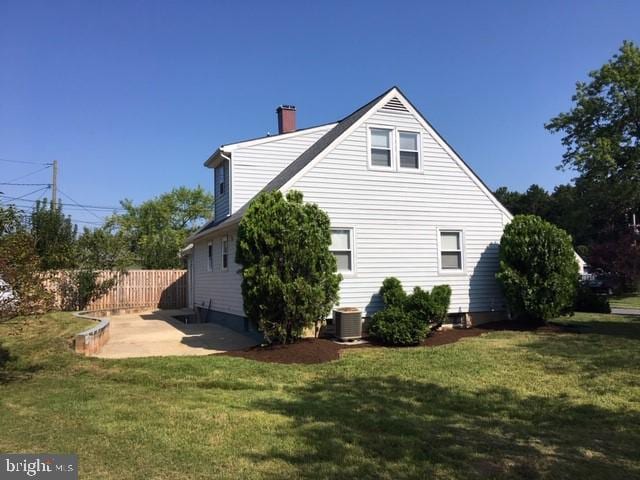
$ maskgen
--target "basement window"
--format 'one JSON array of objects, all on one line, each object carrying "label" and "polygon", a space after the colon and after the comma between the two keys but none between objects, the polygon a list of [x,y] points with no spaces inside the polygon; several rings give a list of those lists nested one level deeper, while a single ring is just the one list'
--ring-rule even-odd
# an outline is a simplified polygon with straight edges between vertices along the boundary
[{"label": "basement window", "polygon": [[353,272],[353,260],[352,229],[331,229],[331,241],[330,250],[336,258],[337,267],[339,272]]}]

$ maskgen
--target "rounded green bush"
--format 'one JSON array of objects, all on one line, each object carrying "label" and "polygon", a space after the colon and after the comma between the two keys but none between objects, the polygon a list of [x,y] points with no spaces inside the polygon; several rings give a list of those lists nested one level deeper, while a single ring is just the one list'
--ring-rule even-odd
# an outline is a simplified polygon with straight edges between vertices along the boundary
[{"label": "rounded green bush", "polygon": [[369,335],[375,340],[383,344],[400,346],[415,345],[421,342],[425,337],[427,332],[428,326],[427,322],[419,318],[415,313],[405,311],[401,306],[391,306],[374,314],[369,325]]},{"label": "rounded green bush", "polygon": [[563,230],[534,215],[518,215],[505,227],[500,246],[500,266],[496,276],[502,287],[511,312],[517,316],[526,319],[545,321],[561,314],[570,313],[573,307],[578,283],[578,267],[570,235]]}]

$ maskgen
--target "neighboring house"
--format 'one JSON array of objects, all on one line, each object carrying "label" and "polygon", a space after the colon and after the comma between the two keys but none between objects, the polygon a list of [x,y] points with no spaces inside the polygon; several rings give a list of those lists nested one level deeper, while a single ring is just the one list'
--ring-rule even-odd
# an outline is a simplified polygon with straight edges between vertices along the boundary
[{"label": "neighboring house", "polygon": [[343,277],[340,290],[340,305],[360,307],[368,317],[382,306],[378,291],[385,277],[397,276],[409,292],[415,285],[427,289],[439,284],[449,284],[452,289],[450,313],[467,314],[467,320],[479,322],[494,318],[506,308],[495,278],[498,262],[499,243],[504,227],[513,217],[496,199],[489,189],[395,86],[338,122],[299,130],[295,126],[295,107],[283,106],[278,109],[279,134],[221,146],[204,164],[214,170],[215,212],[213,219],[188,239],[193,245],[189,252],[190,303],[210,319],[240,329],[251,328],[244,316],[239,267],[234,261],[237,227],[251,199],[261,191],[297,189],[303,192],[305,201],[317,203],[331,217],[333,250]]}]

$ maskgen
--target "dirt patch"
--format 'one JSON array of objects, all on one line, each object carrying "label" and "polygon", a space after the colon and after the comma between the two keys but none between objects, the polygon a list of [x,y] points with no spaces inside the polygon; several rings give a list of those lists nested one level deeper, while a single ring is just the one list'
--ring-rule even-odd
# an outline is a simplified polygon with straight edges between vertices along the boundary
[{"label": "dirt patch", "polygon": [[340,356],[340,352],[344,347],[326,339],[303,339],[296,343],[287,345],[276,345],[264,347],[258,346],[242,351],[233,351],[227,352],[223,355],[238,357],[264,362],[290,364],[294,363],[307,364],[314,364],[327,362],[337,360]]},{"label": "dirt patch", "polygon": [[[341,350],[368,347],[378,347],[378,345],[370,344],[351,346],[340,345],[330,340],[309,338],[311,339],[303,339],[296,343],[287,345],[257,346],[244,350],[227,352],[222,355],[244,358],[269,363],[296,364],[317,364],[336,360],[340,358]],[[463,338],[480,336],[491,331],[533,331],[541,333],[578,333],[575,329],[556,324],[542,325],[528,324],[517,322],[504,321],[484,324],[477,327],[466,329],[455,328],[436,331],[422,342],[420,346],[431,347],[454,343]]]}]

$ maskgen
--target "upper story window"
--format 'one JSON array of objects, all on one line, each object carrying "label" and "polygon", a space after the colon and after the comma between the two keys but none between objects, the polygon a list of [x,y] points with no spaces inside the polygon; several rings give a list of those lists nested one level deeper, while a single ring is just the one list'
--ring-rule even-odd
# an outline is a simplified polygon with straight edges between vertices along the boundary
[{"label": "upper story window", "polygon": [[391,168],[392,166],[391,129],[371,128],[370,131],[370,137],[371,149],[370,153],[371,157],[371,164],[373,167],[384,168]]},{"label": "upper story window", "polygon": [[415,132],[411,132],[399,131],[399,167],[405,169],[419,169],[419,134]]},{"label": "upper story window", "polygon": [[336,258],[337,266],[339,272],[353,272],[353,252],[352,229],[331,229],[331,241],[330,250]]},{"label": "upper story window", "polygon": [[207,269],[208,271],[212,271],[213,269],[213,254],[212,256],[213,250],[212,244],[210,241],[208,244],[208,254]]},{"label": "upper story window", "polygon": [[216,170],[218,178],[217,180],[218,186],[218,191],[220,195],[224,194],[225,188],[225,183],[224,166],[220,166]]},{"label": "upper story window", "polygon": [[440,231],[440,266],[441,270],[461,271],[463,267],[462,233],[461,231],[453,230],[447,230],[445,231]]},{"label": "upper story window", "polygon": [[369,156],[369,166],[373,169],[377,169],[397,171],[421,171],[420,137],[420,133],[413,131],[405,131],[392,127],[386,128],[373,126],[369,128],[369,143],[370,147]]},{"label": "upper story window", "polygon": [[228,266],[228,236],[225,235],[222,239],[222,270],[227,270]]}]

